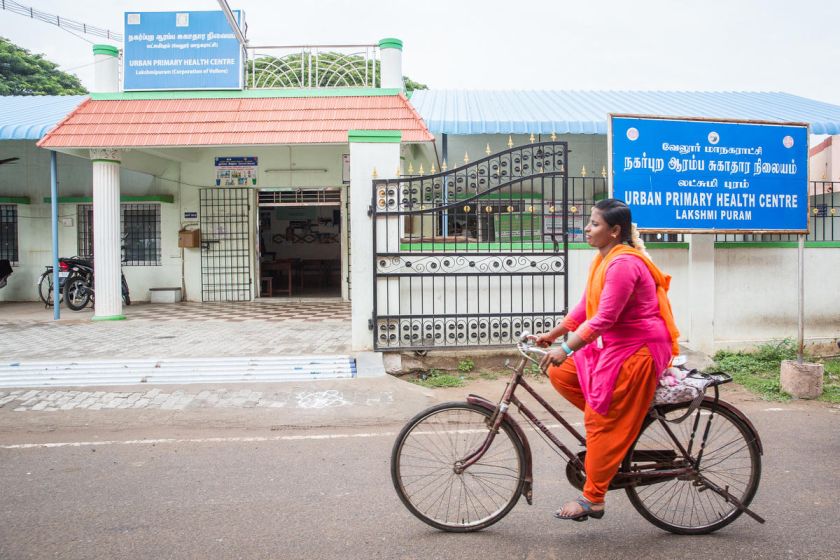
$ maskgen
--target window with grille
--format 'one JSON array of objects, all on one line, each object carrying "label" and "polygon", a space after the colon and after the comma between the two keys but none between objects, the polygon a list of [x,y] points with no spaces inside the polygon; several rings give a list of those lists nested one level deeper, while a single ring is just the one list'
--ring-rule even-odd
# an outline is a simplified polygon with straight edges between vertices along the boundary
[{"label": "window with grille", "polygon": [[0,205],[0,259],[7,259],[13,264],[18,264],[18,221],[17,206],[13,204],[5,205]]},{"label": "window with grille", "polygon": [[[121,204],[121,222],[122,254],[125,266],[153,266],[160,265],[161,254],[160,217],[160,204]],[[77,210],[78,228],[77,250],[81,256],[93,257],[93,205],[79,205]]]}]

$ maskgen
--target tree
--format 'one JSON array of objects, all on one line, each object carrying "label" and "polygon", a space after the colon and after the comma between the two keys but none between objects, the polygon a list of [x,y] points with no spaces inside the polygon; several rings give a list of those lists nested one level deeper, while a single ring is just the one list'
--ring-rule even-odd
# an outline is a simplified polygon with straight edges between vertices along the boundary
[{"label": "tree", "polygon": [[[349,55],[330,51],[317,53],[306,52],[288,55],[283,57],[263,56],[249,62],[247,81],[248,87],[269,88],[310,87],[363,87],[370,84],[370,77],[375,76],[374,87],[380,87],[380,60],[372,61],[357,55]],[[407,92],[429,88],[424,84],[414,81],[408,77],[403,77],[404,85]]]},{"label": "tree", "polygon": [[41,54],[33,54],[0,36],[0,94],[5,96],[12,95],[29,96],[38,95],[76,95],[88,93],[76,76],[59,70],[58,65],[46,59]]}]

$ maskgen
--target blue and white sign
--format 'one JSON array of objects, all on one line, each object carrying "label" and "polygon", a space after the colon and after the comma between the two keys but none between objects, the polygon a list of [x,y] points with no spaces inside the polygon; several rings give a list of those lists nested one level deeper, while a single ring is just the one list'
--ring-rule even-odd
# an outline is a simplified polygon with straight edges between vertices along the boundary
[{"label": "blue and white sign", "polygon": [[[243,89],[242,49],[223,12],[219,11],[201,11],[197,12],[125,12],[124,91],[151,90]],[[233,13],[242,28],[241,12],[237,10]]]},{"label": "blue and white sign", "polygon": [[611,160],[611,195],[628,203],[639,229],[669,231],[808,232],[808,127],[803,124],[764,124],[736,121],[695,120],[611,115],[609,136]]}]

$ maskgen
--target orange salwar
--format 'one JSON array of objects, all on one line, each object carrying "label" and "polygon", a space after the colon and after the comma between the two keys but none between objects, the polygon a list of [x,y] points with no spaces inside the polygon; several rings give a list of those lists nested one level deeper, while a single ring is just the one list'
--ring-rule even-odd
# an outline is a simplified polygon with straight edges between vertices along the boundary
[{"label": "orange salwar", "polygon": [[652,401],[657,382],[657,375],[653,357],[647,346],[642,346],[621,365],[609,411],[604,417],[591,409],[586,403],[581,390],[574,361],[567,358],[561,365],[548,368],[548,375],[555,389],[573,404],[584,412],[584,422],[586,433],[585,482],[583,496],[592,503],[602,503],[610,483],[627,452],[637,436]]}]

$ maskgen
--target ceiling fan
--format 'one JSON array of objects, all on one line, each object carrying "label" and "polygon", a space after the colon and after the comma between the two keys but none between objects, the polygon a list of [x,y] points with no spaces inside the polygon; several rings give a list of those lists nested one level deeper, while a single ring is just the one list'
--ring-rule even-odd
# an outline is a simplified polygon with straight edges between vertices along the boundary
[{"label": "ceiling fan", "polygon": [[21,158],[15,157],[11,157],[13,158],[1,159],[0,160],[0,165],[11,163],[13,163]]}]

